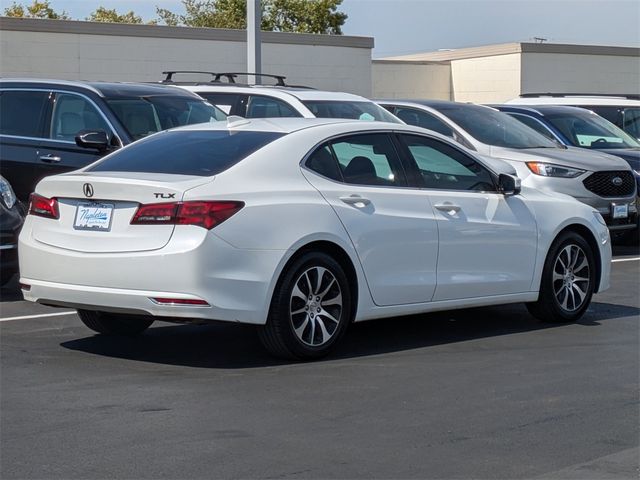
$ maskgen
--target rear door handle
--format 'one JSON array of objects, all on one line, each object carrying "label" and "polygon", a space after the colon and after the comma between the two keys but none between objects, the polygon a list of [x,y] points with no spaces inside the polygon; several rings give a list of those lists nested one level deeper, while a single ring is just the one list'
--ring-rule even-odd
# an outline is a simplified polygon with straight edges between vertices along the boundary
[{"label": "rear door handle", "polygon": [[442,211],[451,215],[457,213],[461,210],[461,207],[457,205],[453,204],[449,202],[443,202],[445,203],[433,205],[438,210]]},{"label": "rear door handle", "polygon": [[40,160],[44,162],[52,163],[56,163],[61,161],[62,160],[60,156],[57,156],[50,154],[46,155],[44,155],[39,157]]},{"label": "rear door handle", "polygon": [[361,208],[372,203],[369,199],[353,194],[355,195],[345,196],[339,197],[341,201],[349,205],[352,205]]}]

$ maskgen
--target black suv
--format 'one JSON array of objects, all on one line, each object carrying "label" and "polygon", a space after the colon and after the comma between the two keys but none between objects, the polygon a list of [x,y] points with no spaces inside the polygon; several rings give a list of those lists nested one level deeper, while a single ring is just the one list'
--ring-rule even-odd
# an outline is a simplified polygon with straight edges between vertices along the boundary
[{"label": "black suv", "polygon": [[225,113],[193,93],[166,86],[128,83],[78,82],[59,80],[20,79],[0,79],[0,174],[10,182],[18,198],[26,201],[40,179],[47,176],[81,168],[108,153],[152,133],[179,126],[226,119]]}]

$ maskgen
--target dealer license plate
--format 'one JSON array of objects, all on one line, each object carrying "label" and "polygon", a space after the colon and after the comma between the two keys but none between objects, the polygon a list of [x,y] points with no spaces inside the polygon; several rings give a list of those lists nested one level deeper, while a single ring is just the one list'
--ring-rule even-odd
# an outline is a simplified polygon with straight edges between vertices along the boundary
[{"label": "dealer license plate", "polygon": [[628,204],[616,205],[618,204],[612,204],[612,215],[613,219],[623,218],[627,218],[628,216]]},{"label": "dealer license plate", "polygon": [[74,224],[74,229],[81,230],[108,231],[110,230],[114,204],[90,203],[78,204]]}]

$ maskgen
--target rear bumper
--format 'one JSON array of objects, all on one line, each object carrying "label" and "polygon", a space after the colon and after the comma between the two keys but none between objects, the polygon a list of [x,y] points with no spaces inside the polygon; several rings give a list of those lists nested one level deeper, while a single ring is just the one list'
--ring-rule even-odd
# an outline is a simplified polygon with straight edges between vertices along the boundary
[{"label": "rear bumper", "polygon": [[[21,283],[31,286],[30,290],[22,290],[25,300],[46,304],[83,309],[171,317],[262,324],[266,322],[274,274],[287,253],[279,250],[246,250],[233,247],[212,233],[199,227],[177,226],[169,243],[163,248],[153,251],[121,253],[82,253],[45,245],[33,239],[28,220],[20,237],[19,250]],[[153,298],[205,300],[210,306],[160,305]]]}]

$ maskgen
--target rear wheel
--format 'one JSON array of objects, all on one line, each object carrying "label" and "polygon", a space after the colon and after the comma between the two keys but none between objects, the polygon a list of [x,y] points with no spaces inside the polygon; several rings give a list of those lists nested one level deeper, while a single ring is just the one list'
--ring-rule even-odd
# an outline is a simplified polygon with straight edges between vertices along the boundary
[{"label": "rear wheel", "polygon": [[537,302],[527,304],[528,311],[540,320],[554,322],[569,322],[578,320],[584,313],[589,306],[594,290],[596,274],[594,256],[591,248],[583,237],[573,232],[567,232],[556,239],[552,245],[545,261],[541,281],[539,298]]},{"label": "rear wheel", "polygon": [[148,317],[139,317],[131,315],[117,314],[102,312],[83,310],[78,310],[78,315],[83,323],[92,330],[101,334],[110,335],[133,336],[141,333],[145,330],[152,324],[154,320]]},{"label": "rear wheel", "polygon": [[272,354],[281,358],[306,360],[319,358],[328,354],[343,335],[351,319],[351,294],[349,284],[343,269],[333,257],[319,252],[309,252],[300,256],[282,275],[276,287],[272,300],[267,323],[259,329],[259,338],[267,350]]}]

